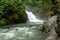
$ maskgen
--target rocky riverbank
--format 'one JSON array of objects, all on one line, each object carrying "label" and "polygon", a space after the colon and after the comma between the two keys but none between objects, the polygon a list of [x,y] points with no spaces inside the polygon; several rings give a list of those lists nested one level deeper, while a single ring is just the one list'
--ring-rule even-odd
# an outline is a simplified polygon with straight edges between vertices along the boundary
[{"label": "rocky riverbank", "polygon": [[[59,40],[60,38],[58,33],[57,33],[55,28],[59,27],[58,26],[57,23],[57,21],[56,21],[58,16],[56,15],[54,16],[53,16],[47,20],[45,22],[42,26],[41,24],[39,28],[38,26],[38,29],[46,34],[46,39],[44,40]],[[58,30],[59,30],[59,29],[58,28]]]}]

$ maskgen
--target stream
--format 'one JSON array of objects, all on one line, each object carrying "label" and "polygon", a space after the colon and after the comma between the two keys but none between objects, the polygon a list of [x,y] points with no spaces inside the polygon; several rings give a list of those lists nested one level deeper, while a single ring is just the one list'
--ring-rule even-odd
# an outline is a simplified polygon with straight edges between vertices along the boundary
[{"label": "stream", "polygon": [[[36,28],[38,25],[43,24],[44,21],[36,18],[36,17],[32,12],[28,11],[26,11],[26,12],[28,16],[29,22],[25,24],[14,25],[17,27],[12,27],[11,25],[11,28],[7,29],[8,28],[2,29],[4,28],[0,28],[0,40],[44,40],[45,38],[43,33]],[[8,25],[7,27],[9,27]]]}]

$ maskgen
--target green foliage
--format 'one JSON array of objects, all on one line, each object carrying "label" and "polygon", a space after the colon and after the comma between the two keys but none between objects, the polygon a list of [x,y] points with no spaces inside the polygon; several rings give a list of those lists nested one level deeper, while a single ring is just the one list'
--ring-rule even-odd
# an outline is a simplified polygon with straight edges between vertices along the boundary
[{"label": "green foliage", "polygon": [[[50,12],[52,5],[51,5],[51,0],[29,0],[30,1],[26,0],[26,3],[35,14],[35,15],[37,15],[38,17],[42,17],[43,18],[43,16],[42,15],[44,15],[44,18],[46,16],[47,17],[49,15],[49,12]],[[41,14],[43,14],[41,15]]]},{"label": "green foliage", "polygon": [[26,0],[26,4],[29,5],[34,6],[38,6],[38,7],[42,5],[43,1],[41,0],[28,0],[30,1]]},{"label": "green foliage", "polygon": [[3,25],[13,24],[20,23],[25,23],[27,20],[27,16],[25,12],[25,4],[21,2],[18,0],[0,0],[0,23],[1,27]]},{"label": "green foliage", "polygon": [[56,1],[60,3],[60,0],[56,0]]},{"label": "green foliage", "polygon": [[57,11],[60,12],[60,2],[59,4],[60,0],[57,5]]},{"label": "green foliage", "polygon": [[0,22],[0,27],[2,25],[6,25],[6,20],[5,19],[1,19]]},{"label": "green foliage", "polygon": [[51,0],[45,0],[44,3],[44,4],[46,8],[50,8],[51,6]]}]

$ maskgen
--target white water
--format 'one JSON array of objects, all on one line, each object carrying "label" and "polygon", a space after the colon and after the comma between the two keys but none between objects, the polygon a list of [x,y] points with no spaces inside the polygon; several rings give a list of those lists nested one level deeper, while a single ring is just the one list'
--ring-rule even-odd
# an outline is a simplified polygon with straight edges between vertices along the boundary
[{"label": "white water", "polygon": [[41,20],[37,19],[35,15],[31,12],[26,10],[26,12],[28,16],[29,22],[38,23],[42,24],[44,21],[45,20]]},{"label": "white water", "polygon": [[0,40],[45,40],[42,38],[44,38],[42,33],[36,30],[36,26],[32,27],[21,27],[23,28],[18,27],[7,29],[1,29],[0,32]]}]

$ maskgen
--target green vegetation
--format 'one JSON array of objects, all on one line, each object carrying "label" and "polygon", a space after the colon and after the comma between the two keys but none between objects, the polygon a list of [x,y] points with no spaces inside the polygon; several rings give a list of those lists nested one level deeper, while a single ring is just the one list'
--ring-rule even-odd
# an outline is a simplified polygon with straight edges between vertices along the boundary
[{"label": "green vegetation", "polygon": [[[54,0],[0,0],[0,25],[5,25],[19,23],[23,23],[27,22],[27,18],[28,20],[26,13],[25,12],[25,8],[26,6],[30,7],[33,12],[37,15],[41,16],[43,19],[43,16],[45,17],[46,15],[46,17],[50,15],[51,10],[52,6],[52,1]],[[58,2],[57,6],[59,6],[55,9],[59,12],[60,12],[60,0],[55,0]],[[42,17],[41,14],[43,14],[43,15]]]},{"label": "green vegetation", "polygon": [[[51,0],[28,0],[30,1],[26,0],[26,4],[29,8],[30,6],[31,11],[35,13],[36,16],[44,19],[45,18],[48,16],[51,9],[51,5],[52,7],[51,2],[52,4]],[[44,16],[44,17],[43,18],[43,16]]]},{"label": "green vegetation", "polygon": [[17,0],[0,0],[0,26],[12,24],[23,23],[27,22],[27,16],[25,12],[25,7],[24,3],[20,2]]}]

